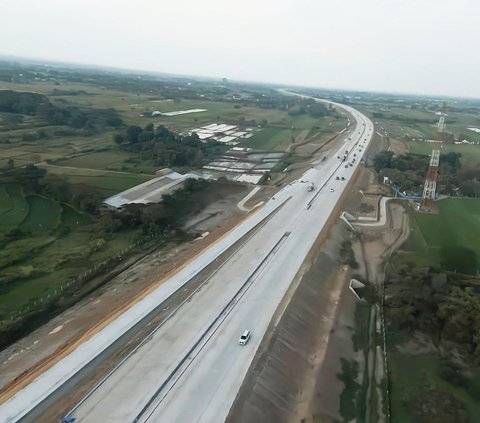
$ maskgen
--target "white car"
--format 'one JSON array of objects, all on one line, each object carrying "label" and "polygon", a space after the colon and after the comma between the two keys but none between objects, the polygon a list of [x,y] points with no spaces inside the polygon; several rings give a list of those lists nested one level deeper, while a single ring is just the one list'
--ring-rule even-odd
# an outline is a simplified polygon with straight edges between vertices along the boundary
[{"label": "white car", "polygon": [[238,340],[239,345],[245,345],[248,341],[249,340],[251,335],[251,331],[249,330],[245,330],[241,336],[240,335],[239,342]]},{"label": "white car", "polygon": [[334,189],[332,188],[330,188],[330,192],[334,192]]}]

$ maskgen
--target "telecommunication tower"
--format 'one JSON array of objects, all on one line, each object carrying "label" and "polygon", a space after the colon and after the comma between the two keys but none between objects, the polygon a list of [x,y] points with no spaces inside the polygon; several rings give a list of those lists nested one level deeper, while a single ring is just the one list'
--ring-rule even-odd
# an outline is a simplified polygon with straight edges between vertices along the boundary
[{"label": "telecommunication tower", "polygon": [[441,108],[439,120],[436,125],[438,129],[438,132],[443,132],[445,129],[446,125],[445,121],[445,117],[448,116],[446,112],[447,112],[447,105],[444,101]]},{"label": "telecommunication tower", "polygon": [[438,170],[440,155],[440,150],[432,150],[430,162],[424,186],[423,194],[421,204],[421,209],[429,209],[433,208],[433,203],[435,199],[436,191],[436,182],[438,174]]}]

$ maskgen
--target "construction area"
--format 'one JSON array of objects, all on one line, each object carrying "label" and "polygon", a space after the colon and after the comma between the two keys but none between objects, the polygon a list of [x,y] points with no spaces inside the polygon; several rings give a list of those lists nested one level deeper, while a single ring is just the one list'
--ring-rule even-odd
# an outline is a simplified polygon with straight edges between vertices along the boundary
[{"label": "construction area", "polygon": [[216,170],[225,172],[244,173],[261,173],[259,174],[270,172],[284,157],[286,153],[276,152],[265,152],[254,150],[250,148],[244,148],[234,147],[228,151],[220,158],[207,164],[203,169]]},{"label": "construction area", "polygon": [[215,123],[189,130],[189,134],[196,133],[201,141],[205,142],[208,140],[212,140],[229,145],[236,145],[240,143],[242,139],[247,139],[253,136],[255,129],[248,127],[242,130],[236,125],[230,125],[222,123],[219,124]]}]

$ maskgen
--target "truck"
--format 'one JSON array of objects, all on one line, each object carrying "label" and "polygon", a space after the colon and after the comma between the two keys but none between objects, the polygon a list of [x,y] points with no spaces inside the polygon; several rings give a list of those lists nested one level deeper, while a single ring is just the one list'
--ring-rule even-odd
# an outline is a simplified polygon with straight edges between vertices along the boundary
[{"label": "truck", "polygon": [[307,191],[313,191],[315,187],[314,183],[310,182],[307,186]]}]

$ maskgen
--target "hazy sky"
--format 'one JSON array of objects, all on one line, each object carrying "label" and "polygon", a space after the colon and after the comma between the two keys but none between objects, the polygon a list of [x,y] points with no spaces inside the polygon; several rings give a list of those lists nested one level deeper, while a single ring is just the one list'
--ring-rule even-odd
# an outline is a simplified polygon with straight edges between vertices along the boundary
[{"label": "hazy sky", "polygon": [[473,96],[480,97],[480,0],[172,0],[0,0],[0,54],[164,72],[323,87],[396,92]]}]

